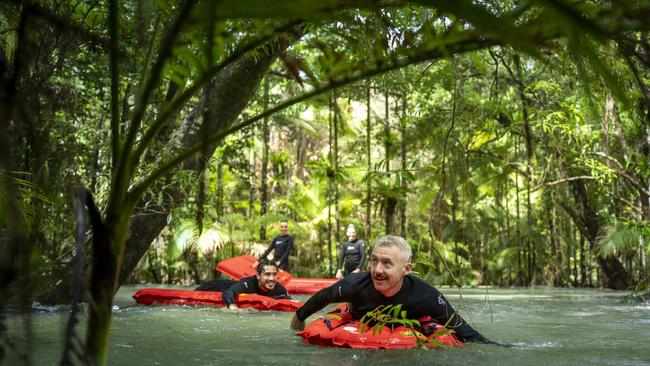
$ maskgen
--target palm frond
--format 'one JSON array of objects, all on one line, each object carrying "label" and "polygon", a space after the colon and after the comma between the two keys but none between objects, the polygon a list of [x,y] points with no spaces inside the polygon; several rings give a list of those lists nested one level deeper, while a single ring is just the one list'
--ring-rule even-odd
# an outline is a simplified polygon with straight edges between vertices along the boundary
[{"label": "palm frond", "polygon": [[600,254],[604,257],[615,255],[617,253],[629,253],[635,250],[641,246],[648,248],[650,243],[650,233],[642,228],[636,226],[628,227],[621,227],[611,226],[607,228],[607,233],[600,243]]}]

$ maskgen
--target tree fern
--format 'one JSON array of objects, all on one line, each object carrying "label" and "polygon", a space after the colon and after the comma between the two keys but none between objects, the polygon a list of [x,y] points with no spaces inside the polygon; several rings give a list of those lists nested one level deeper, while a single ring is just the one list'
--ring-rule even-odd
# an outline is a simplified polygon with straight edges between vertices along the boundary
[{"label": "tree fern", "polygon": [[600,243],[600,254],[605,257],[613,255],[617,253],[630,253],[636,251],[639,247],[643,247],[647,253],[650,248],[650,228],[646,225],[636,225],[634,226],[609,226],[606,230],[606,234]]}]

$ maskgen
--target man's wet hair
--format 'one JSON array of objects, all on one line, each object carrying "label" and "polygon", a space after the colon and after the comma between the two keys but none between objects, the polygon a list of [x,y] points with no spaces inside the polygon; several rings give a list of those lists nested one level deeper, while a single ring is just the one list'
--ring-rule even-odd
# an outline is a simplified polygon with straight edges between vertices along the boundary
[{"label": "man's wet hair", "polygon": [[412,254],[412,250],[409,244],[402,237],[389,235],[384,237],[379,237],[376,242],[375,247],[396,247],[399,251],[401,253],[402,257],[406,262],[410,262]]},{"label": "man's wet hair", "polygon": [[271,261],[267,259],[263,259],[258,263],[257,270],[257,274],[261,274],[266,266],[274,266],[276,269],[276,271],[279,271],[279,269],[277,265]]}]

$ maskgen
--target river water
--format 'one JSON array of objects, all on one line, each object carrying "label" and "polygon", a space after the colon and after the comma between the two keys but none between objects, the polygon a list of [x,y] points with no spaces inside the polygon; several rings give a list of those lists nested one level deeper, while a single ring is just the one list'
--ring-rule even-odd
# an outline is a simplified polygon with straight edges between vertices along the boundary
[{"label": "river water", "polygon": [[[235,314],[222,308],[178,306],[145,306],[136,304],[130,296],[141,287],[125,286],[116,295],[108,363],[114,365],[368,365],[547,365],[650,365],[650,304],[628,303],[622,301],[627,292],[617,292],[588,289],[467,289],[440,288],[449,300],[474,327],[490,339],[515,345],[511,348],[488,345],[469,344],[459,348],[392,350],[360,350],[329,348],[307,345],[288,328],[292,313],[247,311]],[[19,353],[30,355],[32,365],[54,365],[60,363],[67,312],[63,309],[41,307],[39,311],[31,315],[33,333],[31,351],[27,352],[25,316],[10,312],[4,314],[10,340]],[[2,365],[19,365],[25,363],[15,351],[8,350]],[[308,296],[298,296],[303,301]]]}]

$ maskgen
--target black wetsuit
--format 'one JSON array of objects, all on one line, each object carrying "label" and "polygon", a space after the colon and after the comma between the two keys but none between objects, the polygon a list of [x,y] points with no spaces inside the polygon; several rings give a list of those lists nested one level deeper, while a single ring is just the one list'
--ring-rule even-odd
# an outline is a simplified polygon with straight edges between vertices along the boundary
[{"label": "black wetsuit", "polygon": [[226,308],[232,304],[236,304],[235,300],[235,296],[241,293],[253,293],[277,299],[290,298],[286,288],[277,281],[273,289],[267,292],[262,291],[260,287],[256,276],[252,276],[250,277],[246,277],[235,283],[222,292],[222,298]]},{"label": "black wetsuit", "polygon": [[365,262],[366,254],[365,255],[364,240],[357,239],[353,241],[348,241],[342,244],[340,249],[338,265],[337,269],[342,269],[343,263],[345,260],[344,275],[346,276],[356,269],[362,269]]},{"label": "black wetsuit", "polygon": [[259,259],[260,261],[266,258],[271,251],[275,248],[274,255],[274,262],[280,262],[279,267],[289,272],[289,256],[292,250],[293,246],[293,237],[290,235],[284,235],[286,236],[279,235],[273,239],[269,247]]},{"label": "black wetsuit", "polygon": [[212,291],[221,292],[225,290],[229,287],[236,283],[237,281],[226,279],[215,279],[207,282],[203,283],[194,290],[199,291]]},{"label": "black wetsuit", "polygon": [[302,321],[314,313],[331,303],[350,302],[350,312],[354,319],[359,319],[380,305],[389,305],[402,304],[402,310],[406,310],[406,318],[411,319],[420,319],[429,315],[433,320],[454,330],[458,339],[465,342],[492,343],[475,330],[462,319],[438,290],[413,275],[406,275],[401,289],[394,296],[386,297],[375,289],[369,272],[352,274],[333,285],[320,291],[311,297],[296,313],[297,318]]}]

